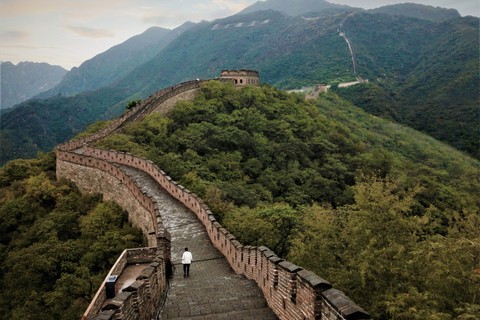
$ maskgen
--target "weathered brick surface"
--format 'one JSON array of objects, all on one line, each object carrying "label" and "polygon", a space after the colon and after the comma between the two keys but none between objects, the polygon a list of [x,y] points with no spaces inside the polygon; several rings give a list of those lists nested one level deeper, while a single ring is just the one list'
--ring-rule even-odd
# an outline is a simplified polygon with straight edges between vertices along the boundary
[{"label": "weathered brick surface", "polygon": [[[138,248],[125,250],[120,256],[108,274],[82,318],[83,319],[120,319],[124,320],[131,319],[143,319],[147,320],[152,319],[162,298],[162,293],[166,290],[167,284],[167,280],[165,276],[164,259],[158,252],[162,252],[156,248]],[[112,275],[120,275],[127,266],[133,264],[145,263],[150,261],[150,263],[137,278],[135,282],[116,294],[114,298],[108,301],[105,288],[107,279]]]},{"label": "weathered brick surface", "polygon": [[139,190],[135,190],[134,185],[121,171],[115,169],[115,173],[108,173],[100,169],[79,164],[64,161],[57,159],[57,177],[75,181],[81,191],[91,193],[102,193],[104,200],[114,201],[129,212],[129,219],[132,224],[142,230],[148,241],[148,246],[156,247],[156,242],[157,224],[148,209],[149,206],[153,208],[153,204],[143,197]]}]

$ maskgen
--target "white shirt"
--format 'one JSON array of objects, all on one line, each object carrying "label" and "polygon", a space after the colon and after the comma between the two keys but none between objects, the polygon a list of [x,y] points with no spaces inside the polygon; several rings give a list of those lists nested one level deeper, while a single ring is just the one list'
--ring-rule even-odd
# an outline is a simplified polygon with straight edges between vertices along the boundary
[{"label": "white shirt", "polygon": [[189,264],[191,263],[193,258],[191,252],[187,251],[185,251],[182,256],[182,264]]}]

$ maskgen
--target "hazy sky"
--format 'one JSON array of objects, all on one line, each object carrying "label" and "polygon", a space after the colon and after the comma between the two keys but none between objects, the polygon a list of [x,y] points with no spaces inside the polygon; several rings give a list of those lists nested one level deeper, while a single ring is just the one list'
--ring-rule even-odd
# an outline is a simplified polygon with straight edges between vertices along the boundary
[{"label": "hazy sky", "polygon": [[[10,61],[16,64],[22,61],[45,62],[69,69],[76,66],[115,45],[120,43],[152,26],[158,26],[171,29],[187,21],[213,20],[231,15],[256,2],[255,0],[95,0],[0,0],[0,61]],[[411,2],[457,9],[461,15],[480,15],[479,0],[409,0]],[[330,0],[330,2],[369,9],[388,4],[406,2],[401,0]]]}]

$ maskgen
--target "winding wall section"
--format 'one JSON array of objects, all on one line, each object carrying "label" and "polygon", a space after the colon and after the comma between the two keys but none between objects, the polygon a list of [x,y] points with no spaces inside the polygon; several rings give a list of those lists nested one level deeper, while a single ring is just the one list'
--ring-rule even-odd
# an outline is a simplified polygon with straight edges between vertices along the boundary
[{"label": "winding wall section", "polygon": [[[292,320],[319,319],[335,320],[342,319],[370,319],[369,315],[352,301],[342,292],[333,288],[330,283],[313,273],[280,258],[266,247],[243,246],[233,235],[220,225],[202,199],[174,181],[154,163],[131,154],[94,148],[87,144],[108,135],[129,121],[136,121],[152,111],[169,108],[174,104],[168,102],[200,89],[202,81],[191,81],[158,92],[115,121],[108,127],[97,133],[85,138],[72,141],[57,147],[57,177],[70,179],[76,182],[82,190],[100,192],[121,205],[129,211],[130,220],[141,229],[147,238],[150,247],[158,247],[163,261],[169,261],[168,243],[169,239],[158,212],[158,205],[118,167],[122,165],[133,167],[150,175],[158,185],[191,210],[203,224],[213,245],[223,254],[235,272],[255,281],[261,289],[268,304],[280,319]],[[138,300],[151,299],[150,295],[142,297],[136,296],[137,305],[130,308],[125,308],[121,319],[130,319],[133,313],[138,312]],[[86,313],[85,319],[101,310],[93,307]],[[162,275],[157,275],[158,283],[162,283],[166,278],[164,267]],[[97,181],[91,181],[88,177],[97,176]],[[95,300],[91,304],[102,305]],[[163,290],[163,286],[159,284],[158,289]],[[149,313],[154,315],[154,309]],[[154,293],[157,298],[161,295]]]}]

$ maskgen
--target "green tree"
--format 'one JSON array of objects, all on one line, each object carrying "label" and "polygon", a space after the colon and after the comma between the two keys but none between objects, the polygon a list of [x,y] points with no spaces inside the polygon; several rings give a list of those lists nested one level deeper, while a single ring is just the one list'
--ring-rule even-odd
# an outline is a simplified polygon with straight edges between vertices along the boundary
[{"label": "green tree", "polygon": [[301,219],[300,213],[287,204],[278,203],[270,205],[264,205],[251,209],[246,207],[242,207],[229,213],[223,220],[225,227],[236,236],[240,242],[255,245],[263,245],[268,247],[280,256],[285,256],[290,249],[292,237]]},{"label": "green tree", "polygon": [[0,191],[0,285],[3,289],[0,295],[0,313],[4,319],[70,319],[79,318],[86,308],[98,287],[120,252],[129,247],[138,247],[143,243],[141,232],[129,226],[126,213],[113,203],[102,203],[100,195],[82,195],[73,184],[63,180],[55,181],[54,163],[49,155],[41,155],[38,159],[8,163],[0,171],[0,176],[6,177]]}]

